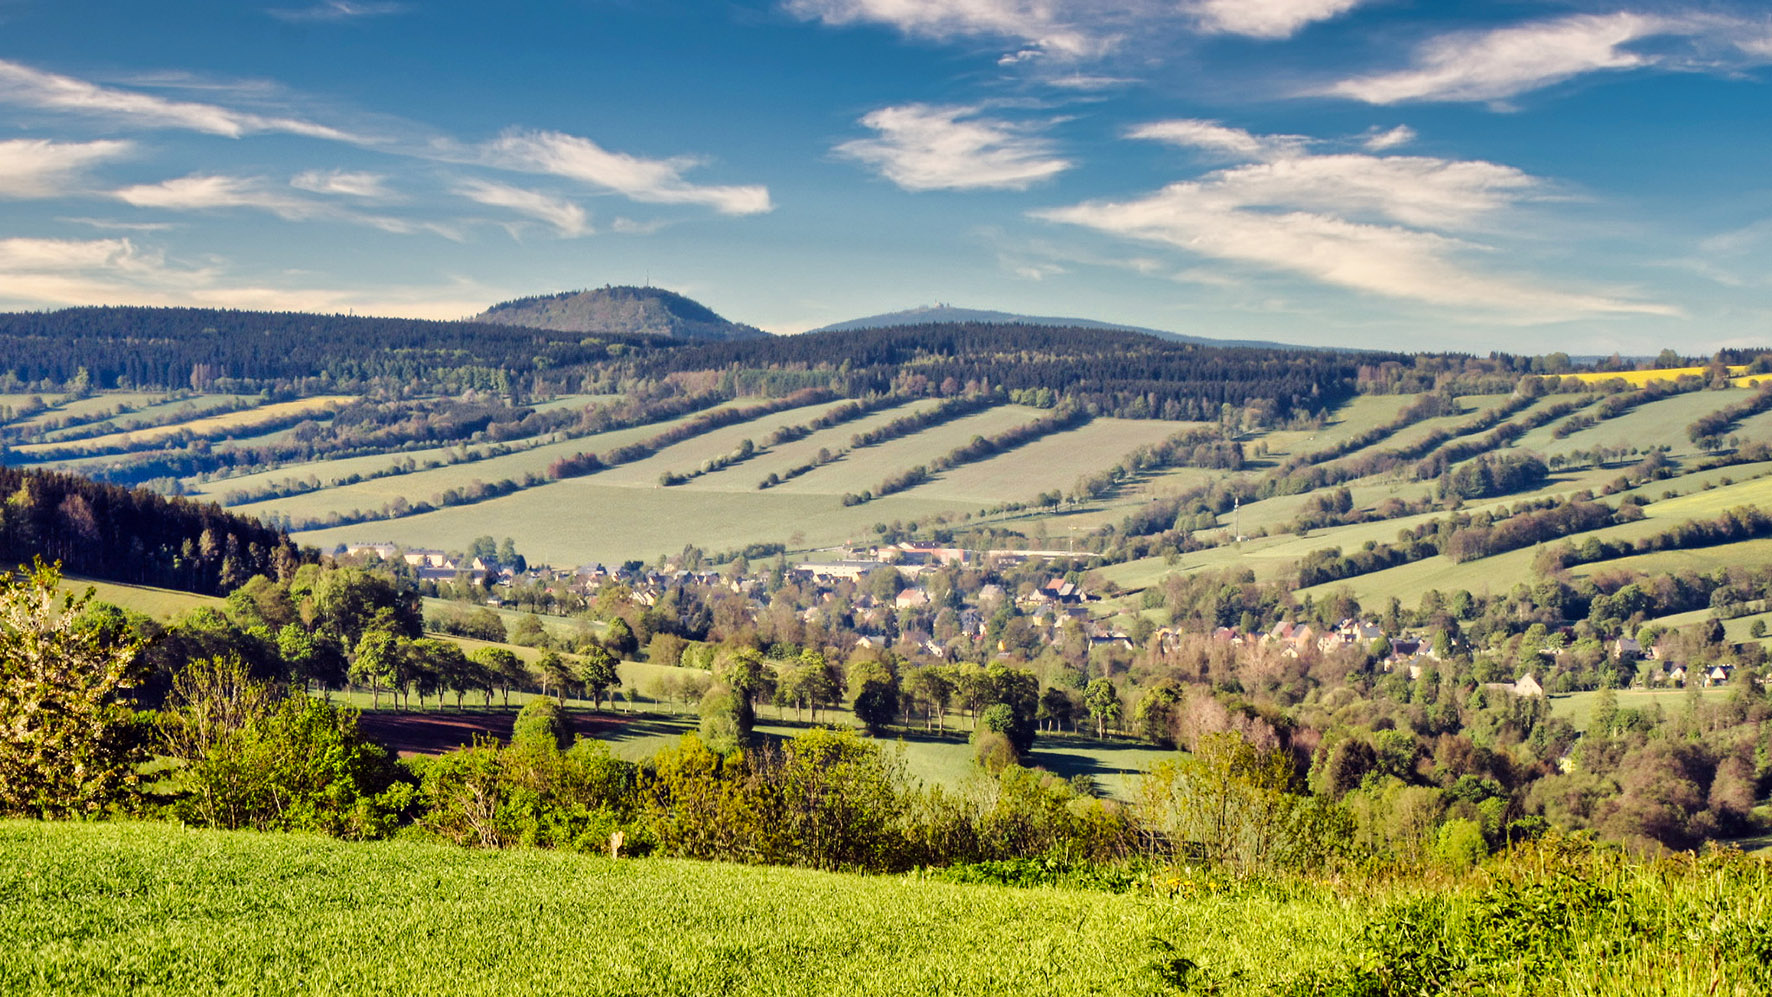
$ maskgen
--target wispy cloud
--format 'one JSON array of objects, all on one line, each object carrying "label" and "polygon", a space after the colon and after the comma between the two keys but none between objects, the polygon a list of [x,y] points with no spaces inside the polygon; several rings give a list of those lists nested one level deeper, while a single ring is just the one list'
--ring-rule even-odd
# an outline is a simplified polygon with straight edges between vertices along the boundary
[{"label": "wispy cloud", "polygon": [[391,197],[391,193],[387,186],[387,177],[377,173],[334,170],[327,171],[310,170],[299,173],[289,183],[298,189],[316,193],[366,199],[385,199]]},{"label": "wispy cloud", "polygon": [[605,149],[587,138],[549,131],[511,131],[477,150],[483,164],[514,171],[555,175],[626,196],[632,200],[652,203],[705,205],[730,216],[769,212],[773,207],[767,187],[759,185],[735,186],[701,185],[684,180],[683,173],[702,164],[694,158],[648,159]]},{"label": "wispy cloud", "polygon": [[260,115],[203,102],[179,101],[139,92],[108,87],[67,76],[39,71],[15,62],[0,60],[0,102],[24,107],[102,117],[132,128],[176,128],[235,138],[254,133],[278,132],[337,141],[358,142],[362,139],[338,129],[297,118]]},{"label": "wispy cloud", "polygon": [[133,150],[131,143],[124,141],[64,142],[36,139],[0,140],[0,198],[22,199],[55,197],[67,192],[70,184],[89,167],[99,163],[125,157]]},{"label": "wispy cloud", "polygon": [[1195,32],[1208,35],[1229,34],[1265,39],[1289,38],[1311,23],[1332,19],[1360,5],[1366,0],[786,0],[785,9],[802,18],[836,26],[864,23],[889,26],[909,36],[944,42],[975,38],[1006,42],[1022,47],[1002,57],[1002,64],[1013,64],[1048,55],[1063,59],[1094,58],[1129,47],[1129,39],[1148,39],[1153,32]]},{"label": "wispy cloud", "polygon": [[[201,101],[172,100],[155,94],[105,86],[0,60],[0,103],[105,118],[116,127],[135,129],[180,129],[235,138],[260,133],[286,133],[344,143],[395,157],[488,167],[515,172],[559,176],[640,202],[705,206],[728,215],[750,215],[773,210],[769,192],[763,185],[712,185],[690,182],[684,174],[704,164],[693,156],[653,159],[606,149],[590,139],[554,131],[512,130],[487,143],[464,142],[409,123],[382,121],[386,133],[364,135],[290,115],[264,114]],[[248,206],[265,208],[289,219],[324,215],[283,193],[252,187],[235,178],[190,178],[131,190],[134,197],[155,200],[155,206]],[[388,197],[385,176],[367,172],[307,170],[297,174],[289,186],[309,192],[367,199]],[[393,230],[405,223],[371,220]],[[186,86],[184,75],[173,74],[174,85]]]},{"label": "wispy cloud", "polygon": [[[1488,162],[1357,154],[1318,155],[1296,150],[1274,154],[1273,136],[1249,136],[1250,162],[1170,185],[1148,196],[1122,201],[1099,200],[1035,213],[1037,217],[1182,249],[1199,256],[1304,277],[1315,282],[1396,299],[1457,308],[1524,322],[1542,322],[1605,314],[1672,314],[1667,306],[1601,293],[1565,290],[1522,277],[1499,275],[1471,266],[1466,258],[1488,248],[1469,239],[1496,215],[1544,193],[1543,182],[1513,168]],[[1229,149],[1229,139],[1214,137],[1212,148]]]},{"label": "wispy cloud", "polygon": [[1417,137],[1417,133],[1411,128],[1405,125],[1399,125],[1387,130],[1374,130],[1367,135],[1362,144],[1367,150],[1377,152],[1390,150],[1413,142]]},{"label": "wispy cloud", "polygon": [[1214,33],[1223,33],[1270,39],[1288,38],[1309,24],[1334,18],[1360,5],[1365,0],[1194,0],[1189,6],[1195,13],[1203,30]]},{"label": "wispy cloud", "polygon": [[302,8],[273,8],[266,10],[272,17],[291,22],[337,22],[389,15],[403,12],[409,9],[407,4],[391,2],[354,2],[350,0],[323,0],[323,2]]},{"label": "wispy cloud", "polygon": [[1175,119],[1144,124],[1128,130],[1127,138],[1150,140],[1222,154],[1234,160],[1263,160],[1294,156],[1304,151],[1309,140],[1301,136],[1287,135],[1257,136],[1245,130],[1225,126],[1215,121],[1196,119]]},{"label": "wispy cloud", "polygon": [[861,123],[879,133],[878,137],[848,141],[835,147],[836,154],[864,163],[906,190],[919,191],[942,189],[1023,189],[1071,168],[1072,162],[1053,155],[1051,142],[1005,121],[978,117],[978,107],[909,104],[878,109],[861,118]]},{"label": "wispy cloud", "polygon": [[438,221],[418,221],[355,211],[328,201],[307,198],[291,193],[289,188],[261,177],[217,175],[193,175],[150,184],[136,185],[111,192],[113,197],[138,208],[188,212],[240,209],[265,211],[287,221],[328,221],[369,226],[393,234],[433,234],[458,242],[464,238],[458,227]]},{"label": "wispy cloud", "polygon": [[232,208],[251,208],[267,211],[287,220],[300,220],[316,216],[325,209],[310,200],[291,195],[260,178],[219,175],[192,175],[156,183],[137,185],[114,191],[115,197],[136,207],[181,211],[196,211]]},{"label": "wispy cloud", "polygon": [[[1772,39],[1765,26],[1717,15],[1668,15],[1622,11],[1608,14],[1581,14],[1511,25],[1485,31],[1461,31],[1429,39],[1416,49],[1410,68],[1344,79],[1313,92],[1383,105],[1415,101],[1444,102],[1496,102],[1591,73],[1649,68],[1684,71],[1724,71],[1772,59]],[[1664,40],[1654,51],[1645,45],[1654,38]]]},{"label": "wispy cloud", "polygon": [[1105,15],[1121,4],[1067,3],[1056,0],[787,0],[786,9],[798,16],[832,25],[871,23],[886,25],[912,36],[942,41],[973,37],[1009,40],[1042,52],[1071,56],[1097,55],[1113,47],[1118,39],[1090,25],[1089,14]]},{"label": "wispy cloud", "polygon": [[540,220],[554,227],[562,237],[571,238],[591,234],[592,230],[586,213],[582,207],[569,201],[540,192],[482,180],[466,180],[456,186],[455,191],[458,195],[484,205],[507,208],[520,214]]}]

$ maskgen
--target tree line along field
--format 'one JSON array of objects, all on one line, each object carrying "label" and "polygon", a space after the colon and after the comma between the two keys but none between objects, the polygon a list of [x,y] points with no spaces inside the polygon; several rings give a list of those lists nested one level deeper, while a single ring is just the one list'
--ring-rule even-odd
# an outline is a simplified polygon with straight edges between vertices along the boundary
[{"label": "tree line along field", "polygon": [[[573,695],[562,698],[581,735],[608,743],[617,757],[638,763],[698,729],[694,701],[672,697],[668,684],[699,676],[705,687],[713,678],[706,670],[625,659],[618,664],[620,698],[602,707]],[[478,730],[508,739],[511,719],[523,705],[549,695],[519,690],[486,704],[481,694],[469,694],[461,704],[439,695],[419,710],[397,708],[390,697],[359,691],[328,691],[327,698],[366,712],[368,725],[385,736],[401,738],[404,752],[438,753],[469,744]],[[1030,755],[1035,763],[1066,778],[1081,776],[1091,779],[1098,791],[1111,798],[1129,800],[1134,794],[1136,776],[1173,753],[1128,739],[1099,739],[1074,733],[1042,740]],[[957,788],[976,768],[968,737],[974,724],[956,710],[935,733],[908,729],[894,742],[913,778]],[[63,588],[77,593],[91,587],[96,599],[163,621],[197,608],[221,609],[221,599],[147,586],[123,585],[74,577],[66,580]],[[784,707],[764,707],[756,730],[764,739],[787,739],[811,726],[798,711]],[[483,647],[499,647],[516,655],[532,670],[544,652],[540,648],[440,633],[432,635],[472,652]],[[568,636],[584,626],[601,635],[607,624],[543,616],[539,621],[556,638]],[[821,709],[819,723],[858,728],[862,726],[848,709]],[[529,614],[493,609],[511,626]],[[451,605],[443,600],[426,599],[426,613]]]},{"label": "tree line along field", "polygon": [[533,850],[479,852],[414,841],[350,843],[301,834],[199,831],[157,824],[44,824],[0,822],[0,925],[0,993],[174,994],[290,992],[345,994],[856,994],[971,993],[1256,994],[1445,992],[1448,984],[1492,993],[1745,996],[1763,992],[1767,974],[1756,953],[1771,904],[1765,864],[1679,862],[1516,869],[1436,883],[1431,893],[1401,881],[1352,887],[1306,881],[1232,881],[1194,870],[1126,883],[1121,891],[1036,889],[650,858],[635,860]]}]

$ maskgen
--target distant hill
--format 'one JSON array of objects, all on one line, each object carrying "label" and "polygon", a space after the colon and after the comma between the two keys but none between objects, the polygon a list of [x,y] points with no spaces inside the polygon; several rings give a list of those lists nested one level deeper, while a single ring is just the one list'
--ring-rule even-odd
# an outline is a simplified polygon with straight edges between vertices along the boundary
[{"label": "distant hill", "polygon": [[768,334],[752,326],[730,321],[688,297],[656,287],[607,286],[600,288],[524,298],[497,304],[472,320],[476,321],[571,332],[661,336],[677,339],[718,341],[764,337]]},{"label": "distant hill", "polygon": [[958,323],[1009,324],[1048,327],[1104,329],[1138,332],[1174,341],[1206,345],[1288,349],[1309,348],[1269,341],[1221,339],[1186,335],[1169,331],[1079,318],[1030,316],[999,311],[963,308],[941,304],[859,318],[823,326],[810,332],[849,331],[862,329]]}]

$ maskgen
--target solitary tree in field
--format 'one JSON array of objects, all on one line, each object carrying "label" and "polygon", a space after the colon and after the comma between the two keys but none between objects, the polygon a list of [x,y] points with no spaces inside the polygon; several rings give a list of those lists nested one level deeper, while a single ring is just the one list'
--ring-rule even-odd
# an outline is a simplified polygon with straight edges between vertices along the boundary
[{"label": "solitary tree in field", "polygon": [[574,669],[577,679],[591,695],[598,709],[609,689],[620,681],[617,669],[617,660],[614,654],[599,644],[592,644],[587,648]]},{"label": "solitary tree in field", "polygon": [[1084,693],[1085,705],[1096,723],[1098,737],[1103,737],[1107,726],[1117,721],[1121,715],[1122,709],[1119,695],[1111,680],[1101,677],[1090,682]]},{"label": "solitary tree in field", "polygon": [[37,560],[32,568],[0,576],[0,815],[63,816],[93,812],[121,794],[134,777],[132,765],[139,753],[130,735],[135,714],[123,698],[137,676],[137,643],[132,639],[104,638],[79,620],[92,591],[80,596],[60,590],[60,571]]}]

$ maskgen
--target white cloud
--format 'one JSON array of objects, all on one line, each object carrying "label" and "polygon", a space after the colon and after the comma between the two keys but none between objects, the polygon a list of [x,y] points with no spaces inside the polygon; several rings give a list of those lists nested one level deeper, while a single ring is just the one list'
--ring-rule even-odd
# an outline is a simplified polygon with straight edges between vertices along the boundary
[{"label": "white cloud", "polygon": [[1075,2],[1056,0],[787,0],[786,9],[798,16],[832,25],[846,25],[861,22],[887,25],[911,36],[943,41],[964,37],[986,37],[1012,40],[1041,51],[1068,56],[1098,55],[1115,45],[1114,37],[1082,26],[1089,24],[1101,25],[1106,15],[1124,4]]},{"label": "white cloud", "polygon": [[653,219],[644,221],[621,217],[616,217],[610,224],[611,231],[622,234],[631,235],[648,235],[657,233],[667,227],[668,223],[660,219]]},{"label": "white cloud", "polygon": [[1391,129],[1383,131],[1373,130],[1363,141],[1363,146],[1370,151],[1377,152],[1385,151],[1411,143],[1417,138],[1417,133],[1411,128],[1405,125],[1399,125]]},{"label": "white cloud", "polygon": [[1458,33],[1429,40],[1417,52],[1411,69],[1343,80],[1321,92],[1385,105],[1411,101],[1497,101],[1594,71],[1632,69],[1656,63],[1656,56],[1629,51],[1624,46],[1657,35],[1690,31],[1692,26],[1649,15],[1623,12],[1606,15],[1578,15],[1511,26],[1480,33]]},{"label": "white cloud", "polygon": [[66,192],[68,184],[88,167],[101,162],[121,158],[129,154],[133,147],[126,141],[101,141],[74,143],[35,139],[0,140],[0,198],[16,199],[54,197]]},{"label": "white cloud", "polygon": [[312,217],[323,210],[320,205],[270,186],[260,178],[219,175],[193,175],[157,183],[137,185],[115,191],[113,196],[136,207],[181,211],[196,211],[229,208],[253,208],[268,211],[287,220],[300,220]]},{"label": "white cloud", "polygon": [[1603,294],[1559,289],[1524,278],[1497,275],[1469,266],[1465,258],[1489,248],[1468,239],[1504,211],[1543,195],[1544,183],[1514,168],[1486,162],[1345,153],[1320,156],[1273,143],[1271,136],[1250,136],[1251,143],[1233,142],[1236,130],[1192,129],[1193,143],[1227,151],[1242,145],[1250,162],[1170,185],[1148,196],[1122,201],[1095,201],[1035,213],[1038,218],[1078,225],[1141,241],[1178,247],[1198,256],[1304,277],[1320,283],[1391,298],[1486,313],[1525,322],[1555,321],[1586,316],[1630,313],[1671,314],[1669,307]]},{"label": "white cloud", "polygon": [[[153,94],[105,86],[0,60],[0,103],[51,111],[105,117],[117,126],[135,129],[175,128],[235,138],[257,133],[287,133],[367,147],[389,155],[564,177],[641,202],[701,205],[732,216],[764,213],[773,209],[768,189],[761,185],[712,185],[690,182],[683,174],[702,164],[693,158],[650,159],[605,149],[587,138],[549,131],[511,131],[483,145],[470,145],[405,123],[381,121],[373,138],[295,117],[259,114],[205,102],[173,100]],[[131,196],[161,206],[257,206],[289,216],[316,213],[299,200],[262,189],[246,190],[242,180],[215,177],[171,182],[167,189],[131,188]],[[309,192],[369,199],[389,197],[383,176],[365,172],[308,170],[295,175],[289,186]],[[183,74],[172,74],[175,85],[192,88]]]},{"label": "white cloud", "polygon": [[274,8],[267,10],[270,15],[279,19],[292,22],[337,22],[399,13],[408,9],[406,4],[391,2],[354,2],[350,0],[325,0],[305,8]]},{"label": "white cloud", "polygon": [[1259,38],[1273,39],[1290,37],[1308,24],[1337,17],[1359,5],[1364,0],[1194,0],[1191,6],[1200,20],[1202,29],[1210,32],[1235,34]]},{"label": "white cloud", "polygon": [[562,237],[571,238],[592,233],[586,213],[582,207],[569,201],[536,191],[480,180],[466,180],[456,186],[455,191],[459,195],[485,205],[505,208],[542,221],[554,227]]},{"label": "white cloud", "polygon": [[487,301],[511,296],[459,280],[428,287],[379,287],[372,290],[280,286],[230,278],[219,265],[192,267],[169,263],[161,253],[140,248],[129,239],[71,240],[0,238],[0,308],[29,308],[124,303],[160,306],[214,307],[392,315],[420,318],[453,319],[479,312]]},{"label": "white cloud", "polygon": [[1048,140],[1027,134],[1005,121],[975,117],[979,108],[910,104],[878,109],[861,118],[861,123],[879,133],[877,138],[853,140],[835,147],[835,153],[868,165],[904,189],[914,191],[942,189],[1023,189],[1071,168],[1072,162],[1053,155]]},{"label": "white cloud", "polygon": [[695,184],[683,179],[683,172],[700,164],[692,158],[654,160],[606,150],[589,139],[548,131],[512,131],[479,149],[479,159],[487,165],[515,171],[555,175],[618,193],[638,202],[677,204],[700,204],[725,214],[744,215],[768,212],[773,208],[766,186],[716,186]]},{"label": "white cloud", "polygon": [[1238,160],[1262,160],[1299,154],[1309,142],[1304,137],[1288,135],[1257,136],[1247,131],[1226,126],[1214,121],[1195,119],[1177,119],[1148,123],[1127,131],[1127,138],[1161,141],[1170,144],[1220,153]]},{"label": "white cloud", "polygon": [[112,192],[112,196],[136,207],[174,211],[203,211],[225,209],[252,209],[265,211],[291,222],[320,220],[369,226],[393,234],[435,234],[454,241],[462,241],[463,235],[456,227],[441,222],[412,220],[356,212],[331,203],[292,195],[286,188],[261,178],[220,175],[192,175],[158,183],[137,185]]},{"label": "white cloud", "polygon": [[174,128],[230,137],[254,133],[277,132],[338,141],[362,141],[348,133],[330,127],[294,118],[266,116],[199,102],[169,100],[159,96],[97,85],[83,80],[36,70],[18,63],[0,60],[0,103],[104,117],[134,128]]},{"label": "white cloud", "polygon": [[291,186],[310,192],[366,199],[385,199],[391,195],[386,185],[387,178],[380,174],[365,172],[308,170],[296,175],[290,182]]}]

